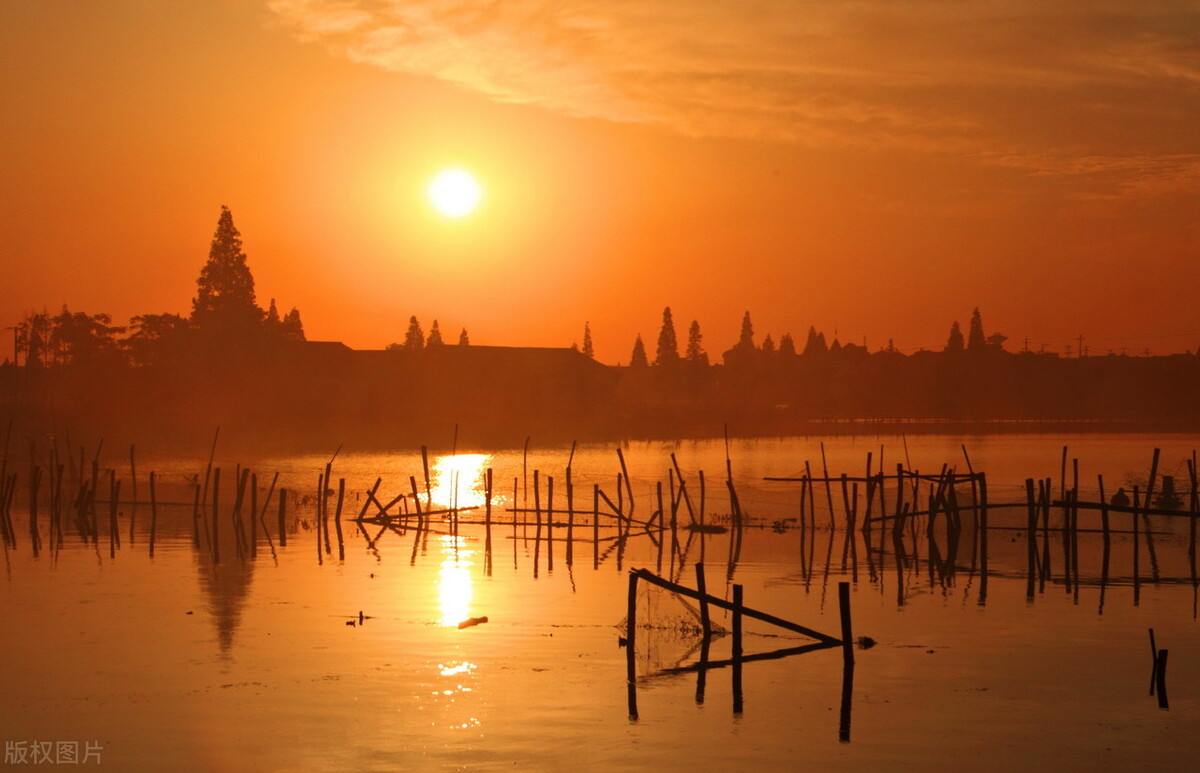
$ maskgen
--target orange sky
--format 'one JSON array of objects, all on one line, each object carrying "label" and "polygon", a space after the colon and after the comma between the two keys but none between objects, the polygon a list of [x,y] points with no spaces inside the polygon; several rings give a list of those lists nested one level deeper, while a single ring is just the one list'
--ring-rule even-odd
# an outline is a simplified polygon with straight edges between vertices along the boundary
[{"label": "orange sky", "polygon": [[[680,335],[697,318],[714,356],[735,343],[743,311],[750,310],[758,336],[789,332],[801,340],[810,325],[876,349],[892,338],[902,351],[943,346],[950,324],[980,306],[987,331],[1061,353],[1082,334],[1090,353],[1195,350],[1200,343],[1200,13],[1193,2],[1064,1],[722,2],[506,0],[502,3],[378,0],[0,0],[0,107],[0,224],[5,270],[0,285],[0,322],[9,327],[27,310],[111,312],[119,323],[141,312],[188,311],[222,203],[231,206],[263,303],[300,307],[308,336],[371,349],[402,339],[409,315],[439,322],[451,341],[464,325],[475,344],[570,345],[590,320],[599,359],[624,362],[639,331],[652,350],[664,304],[672,307]],[[433,173],[450,164],[471,169],[486,188],[483,208],[458,222],[436,216],[423,198]]]}]

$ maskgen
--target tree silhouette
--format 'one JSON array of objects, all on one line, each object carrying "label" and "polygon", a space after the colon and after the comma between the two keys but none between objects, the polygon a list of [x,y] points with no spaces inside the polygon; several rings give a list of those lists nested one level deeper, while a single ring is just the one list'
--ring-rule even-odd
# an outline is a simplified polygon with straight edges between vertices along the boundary
[{"label": "tree silhouette", "polygon": [[424,334],[417,319],[414,314],[410,319],[403,346],[408,349],[422,349],[425,344]]},{"label": "tree silhouette", "polygon": [[807,337],[803,355],[807,356],[825,354],[828,350],[823,332],[816,331],[815,326],[810,326]]},{"label": "tree silhouette", "polygon": [[435,319],[432,324],[430,331],[425,343],[426,347],[442,346],[444,342],[441,335],[438,320]]},{"label": "tree silhouette", "polygon": [[589,323],[585,321],[585,325],[583,339],[582,353],[589,358],[594,358],[594,351],[592,338]]},{"label": "tree silhouette", "polygon": [[254,281],[243,252],[240,234],[234,225],[230,210],[223,206],[210,248],[210,253],[197,281],[198,292],[193,301],[191,320],[201,328],[217,328],[226,333],[234,333],[256,324],[263,319],[263,313],[255,301]]},{"label": "tree silhouette", "polygon": [[686,358],[689,362],[696,363],[707,362],[707,356],[702,347],[702,337],[699,322],[694,319],[689,327],[686,354]]},{"label": "tree silhouette", "polygon": [[280,327],[280,336],[283,340],[298,341],[304,341],[306,338],[303,330],[303,326],[298,309],[294,307],[283,317]]},{"label": "tree silhouette", "polygon": [[51,329],[49,341],[54,363],[87,367],[105,364],[118,364],[122,358],[116,336],[125,332],[125,327],[113,327],[111,316],[107,314],[88,315],[82,312],[71,313],[65,305],[60,314],[51,319]]},{"label": "tree silhouette", "polygon": [[458,346],[467,346],[470,344],[469,339],[466,328],[465,327],[461,330],[458,342]]},{"label": "tree silhouette", "polygon": [[637,368],[643,368],[649,365],[644,345],[640,334],[638,334],[631,354],[630,367]]},{"label": "tree silhouette", "polygon": [[14,357],[24,353],[26,366],[35,368],[46,364],[47,349],[50,345],[50,339],[52,327],[51,317],[46,311],[39,313],[29,314],[19,323],[15,327],[15,346]]},{"label": "tree silhouette", "polygon": [[977,352],[987,349],[987,343],[983,328],[980,311],[977,306],[973,312],[969,325],[966,347],[969,351]]},{"label": "tree silhouette", "polygon": [[264,322],[264,327],[270,332],[277,332],[281,326],[282,321],[278,312],[275,298],[271,298]]},{"label": "tree silhouette", "polygon": [[795,343],[790,333],[784,333],[780,339],[778,352],[783,357],[791,358],[796,355]]},{"label": "tree silhouette", "polygon": [[773,355],[776,351],[776,345],[769,333],[764,339],[762,345],[762,351],[769,355]]},{"label": "tree silhouette", "polygon": [[947,352],[960,352],[964,350],[964,338],[958,322],[954,321],[950,330],[945,350]]},{"label": "tree silhouette", "polygon": [[741,349],[747,350],[756,348],[753,342],[753,328],[749,311],[746,311],[743,318],[741,328],[739,339],[734,348]]},{"label": "tree silhouette", "polygon": [[663,313],[663,319],[656,350],[656,356],[654,364],[661,367],[669,367],[678,363],[680,359],[677,340],[670,308],[665,306]]},{"label": "tree silhouette", "polygon": [[133,316],[130,321],[130,335],[122,342],[135,366],[168,365],[186,356],[188,339],[192,329],[190,321],[179,315],[166,313]]}]

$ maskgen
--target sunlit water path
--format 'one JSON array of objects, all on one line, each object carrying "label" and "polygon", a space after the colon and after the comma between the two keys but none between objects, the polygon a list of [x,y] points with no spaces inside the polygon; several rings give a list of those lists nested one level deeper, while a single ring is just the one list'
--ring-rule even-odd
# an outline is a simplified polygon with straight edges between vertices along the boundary
[{"label": "sunlit water path", "polygon": [[[996,511],[990,522],[986,595],[974,528],[955,540],[939,526],[931,542],[922,522],[904,530],[898,547],[883,527],[847,540],[838,488],[834,531],[819,488],[815,527],[797,528],[799,486],[761,481],[803,472],[863,475],[867,463],[936,473],[949,465],[986,470],[992,502],[1021,502],[1027,477],[1061,478],[1063,444],[1079,463],[1081,499],[1095,498],[1097,474],[1109,484],[1145,485],[1153,448],[1161,448],[1159,474],[1185,481],[1194,438],[1153,436],[995,437],[850,438],[732,441],[731,465],[747,523],[736,551],[733,531],[656,542],[636,528],[622,545],[609,518],[592,543],[593,485],[615,499],[620,464],[613,446],[577,448],[570,466],[575,510],[571,563],[566,554],[566,466],[572,449],[430,451],[427,490],[421,454],[338,454],[331,478],[345,480],[342,521],[326,530],[317,521],[317,483],[330,457],[243,460],[223,458],[217,551],[193,523],[190,480],[204,481],[204,459],[139,459],[139,500],[147,500],[146,471],[157,470],[160,506],[151,557],[149,506],[119,506],[119,546],[109,536],[106,505],[99,505],[99,540],[86,542],[68,519],[59,548],[41,505],[35,556],[23,483],[14,508],[15,544],[6,545],[0,594],[4,735],[9,764],[48,741],[116,770],[385,770],[496,769],[709,770],[835,766],[840,769],[1191,769],[1200,704],[1200,644],[1188,522],[1155,516],[1135,538],[1130,518],[1115,515],[1107,549],[1092,514],[1082,511],[1073,543],[1056,527],[1038,547],[1050,560],[1029,594],[1025,510]],[[837,582],[850,581],[855,633],[878,643],[859,651],[848,691],[838,648],[744,664],[740,712],[735,712],[731,668],[695,672],[699,643],[681,604],[659,593],[639,602],[669,624],[639,631],[636,653],[637,720],[631,719],[623,631],[628,570],[639,566],[694,587],[694,563],[704,560],[711,594],[728,599],[735,583],[744,587],[746,605],[837,635]],[[731,525],[723,440],[622,446],[637,519],[648,518],[675,456],[693,499],[704,469],[709,523]],[[434,514],[423,529],[353,522],[377,479],[380,504],[415,488],[425,509],[464,508],[458,524]],[[238,461],[255,468],[265,510],[253,546],[239,543],[232,515]],[[748,619],[744,649],[748,656],[807,644],[804,638]],[[1150,696],[1150,627],[1169,654],[1169,709]],[[512,507],[533,509],[535,469],[542,512],[554,478],[554,542],[532,520],[514,526]],[[267,485],[275,472],[291,496],[282,546]],[[484,526],[483,470],[493,468],[492,524]],[[730,636],[717,636],[708,655],[713,662],[731,658]],[[715,623],[728,628],[729,616],[714,609]]]}]

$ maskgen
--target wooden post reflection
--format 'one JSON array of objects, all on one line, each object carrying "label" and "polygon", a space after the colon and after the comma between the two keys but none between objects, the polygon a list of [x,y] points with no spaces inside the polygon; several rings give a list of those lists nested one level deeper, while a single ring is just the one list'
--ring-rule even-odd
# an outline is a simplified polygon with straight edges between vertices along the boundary
[{"label": "wooden post reflection", "polygon": [[739,584],[733,584],[733,616],[732,620],[733,632],[733,658],[732,669],[733,713],[739,716],[743,711],[742,668],[742,620],[743,586]]},{"label": "wooden post reflection", "polygon": [[706,677],[708,669],[711,640],[711,634],[705,633],[702,638],[697,676],[697,681],[695,697],[695,702],[699,705],[704,704],[706,685]]},{"label": "wooden post reflection", "polygon": [[278,527],[279,542],[281,547],[285,547],[287,543],[286,514],[287,496],[287,488],[280,488],[279,493],[279,501],[277,518],[278,520]]},{"label": "wooden post reflection", "polygon": [[982,606],[986,604],[988,587],[988,505],[986,475],[981,472],[978,476],[979,516],[980,583],[978,604]]},{"label": "wooden post reflection", "polygon": [[491,520],[492,503],[493,469],[490,467],[486,469],[485,480],[485,574],[491,577],[493,566]]},{"label": "wooden post reflection", "polygon": [[593,484],[593,509],[592,513],[593,551],[593,569],[599,568],[599,501],[600,497],[599,484]]},{"label": "wooden post reflection", "polygon": [[853,660],[845,660],[843,670],[843,681],[840,710],[839,731],[839,741],[843,743],[849,743],[851,739],[851,719],[853,686],[855,665]]},{"label": "wooden post reflection", "polygon": [[1026,536],[1027,540],[1027,583],[1026,590],[1027,600],[1033,600],[1035,589],[1036,539],[1037,513],[1033,479],[1029,478],[1026,482],[1027,505],[1028,509],[1027,530]]},{"label": "wooden post reflection", "polygon": [[628,712],[630,719],[636,720],[638,717],[636,687],[636,640],[637,618],[636,609],[638,574],[630,571],[628,585],[627,610],[626,645],[628,706]]},{"label": "wooden post reflection", "polygon": [[552,476],[547,476],[547,516],[546,520],[547,524],[547,569],[552,572],[554,567],[553,534],[553,508],[554,480]]}]

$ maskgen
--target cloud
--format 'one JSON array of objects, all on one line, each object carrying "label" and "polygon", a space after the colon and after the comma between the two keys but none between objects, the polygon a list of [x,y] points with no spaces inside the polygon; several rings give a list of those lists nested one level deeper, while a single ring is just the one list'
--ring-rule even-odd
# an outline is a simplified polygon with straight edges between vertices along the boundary
[{"label": "cloud", "polygon": [[1035,162],[1058,154],[1139,158],[1197,152],[1193,121],[1200,110],[1200,11],[1193,2],[1149,0],[1001,0],[989,3],[948,0],[845,1],[763,0],[756,2],[637,0],[511,0],[483,2],[456,0],[268,0],[273,17],[302,40],[315,42],[348,59],[393,71],[436,78],[502,102],[535,106],[572,116],[654,124],[687,135],[765,139],[839,147],[900,147]]}]

